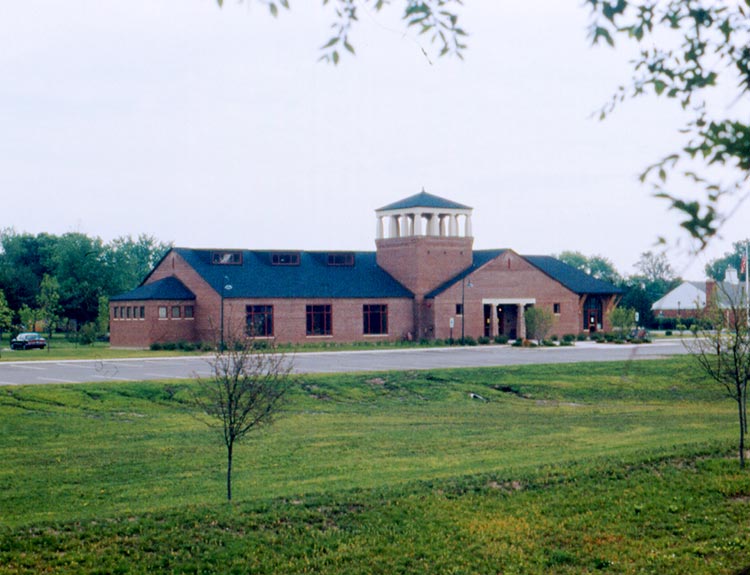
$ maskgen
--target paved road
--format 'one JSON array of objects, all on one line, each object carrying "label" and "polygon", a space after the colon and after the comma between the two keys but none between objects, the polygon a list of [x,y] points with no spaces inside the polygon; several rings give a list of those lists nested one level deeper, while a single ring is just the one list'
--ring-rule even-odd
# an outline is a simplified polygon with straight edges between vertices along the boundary
[{"label": "paved road", "polygon": [[[299,373],[320,373],[493,366],[541,363],[566,363],[639,359],[650,359],[685,354],[686,350],[680,341],[669,340],[643,345],[604,345],[585,342],[568,347],[524,349],[507,346],[484,346],[457,348],[440,348],[338,352],[302,353],[294,356],[295,371]],[[42,384],[49,383],[76,383],[110,381],[131,381],[193,378],[197,375],[206,376],[210,374],[209,358],[199,357],[178,358],[6,362],[0,364],[0,385]]]}]

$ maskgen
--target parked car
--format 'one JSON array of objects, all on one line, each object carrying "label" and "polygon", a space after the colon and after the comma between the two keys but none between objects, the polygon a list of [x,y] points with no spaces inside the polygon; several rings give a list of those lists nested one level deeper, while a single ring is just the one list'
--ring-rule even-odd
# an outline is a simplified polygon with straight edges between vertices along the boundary
[{"label": "parked car", "polygon": [[46,339],[35,332],[19,333],[18,336],[12,340],[10,345],[12,350],[24,350],[37,348],[40,349],[44,349],[47,344]]}]

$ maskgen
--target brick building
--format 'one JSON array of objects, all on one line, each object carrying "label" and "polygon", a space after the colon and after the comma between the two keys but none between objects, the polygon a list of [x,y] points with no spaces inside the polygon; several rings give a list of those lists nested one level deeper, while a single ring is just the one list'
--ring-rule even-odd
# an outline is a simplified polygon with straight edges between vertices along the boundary
[{"label": "brick building", "polygon": [[606,314],[616,303],[620,290],[548,256],[521,256],[510,249],[474,250],[471,228],[472,208],[423,192],[377,210],[376,252],[333,251],[329,252],[172,248],[136,289],[110,299],[111,345],[126,347],[145,347],[155,342],[214,341],[241,333],[282,342],[300,343],[319,340],[341,342],[436,338],[507,335],[511,339],[525,337],[524,311],[534,305],[553,311],[556,319],[552,332],[558,335],[606,329]]}]

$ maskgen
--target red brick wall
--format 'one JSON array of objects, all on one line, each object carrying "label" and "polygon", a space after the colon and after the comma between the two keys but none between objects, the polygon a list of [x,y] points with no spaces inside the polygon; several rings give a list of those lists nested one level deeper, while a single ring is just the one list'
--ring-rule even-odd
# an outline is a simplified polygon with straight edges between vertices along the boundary
[{"label": "red brick wall", "polygon": [[[147,347],[156,342],[163,342],[196,341],[195,332],[196,320],[184,317],[184,307],[189,304],[195,307],[193,301],[154,300],[152,301],[135,301],[131,302],[123,301],[112,302],[110,306],[110,346],[115,347]],[[123,311],[127,308],[138,309],[144,306],[145,318],[123,317]],[[171,318],[172,306],[179,306],[181,318]],[[167,307],[167,318],[163,319],[159,318],[159,307]],[[117,317],[113,314],[114,307],[119,309]]]},{"label": "red brick wall", "polygon": [[403,238],[390,238],[376,240],[377,250],[377,263],[397,280],[418,296],[426,294],[471,265],[473,257],[472,250],[473,239],[462,237],[405,237]]},{"label": "red brick wall", "polygon": [[[412,323],[413,301],[409,299],[256,299],[225,299],[225,333],[227,338],[232,334],[244,334],[246,323],[246,305],[272,305],[274,317],[274,338],[280,342],[302,343],[319,341],[342,342],[388,340],[393,341],[400,340],[413,330]],[[328,336],[306,336],[307,317],[306,306],[306,305],[331,304],[332,335]],[[388,308],[388,335],[363,335],[363,308],[364,304],[386,304]]]}]

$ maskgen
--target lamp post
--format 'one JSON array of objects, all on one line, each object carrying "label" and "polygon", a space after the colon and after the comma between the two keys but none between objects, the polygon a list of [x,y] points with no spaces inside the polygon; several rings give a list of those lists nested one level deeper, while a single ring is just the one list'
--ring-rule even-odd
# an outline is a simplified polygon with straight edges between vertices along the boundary
[{"label": "lamp post", "polygon": [[220,351],[224,351],[225,347],[224,328],[224,307],[225,291],[231,291],[232,286],[229,282],[229,278],[225,274],[224,279],[222,284],[221,297],[220,324]]},{"label": "lamp post", "polygon": [[[462,313],[461,320],[461,343],[464,344],[465,334],[465,298],[465,288],[467,287],[465,278],[462,278],[462,298],[461,309]],[[468,287],[472,289],[473,285],[470,280],[468,283]]]}]

